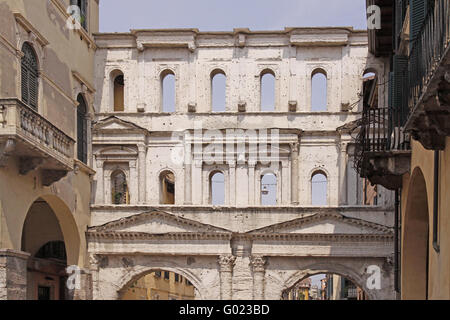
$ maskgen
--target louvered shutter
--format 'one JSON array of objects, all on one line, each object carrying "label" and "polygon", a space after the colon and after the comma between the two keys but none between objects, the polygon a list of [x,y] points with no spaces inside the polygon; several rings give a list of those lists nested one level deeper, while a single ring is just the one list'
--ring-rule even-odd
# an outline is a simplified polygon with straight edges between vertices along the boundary
[{"label": "louvered shutter", "polygon": [[77,156],[80,161],[87,163],[87,132],[86,109],[87,111],[85,100],[80,94],[77,99],[79,103],[77,110]]},{"label": "louvered shutter", "polygon": [[394,125],[400,127],[404,125],[408,112],[409,81],[408,68],[408,57],[406,56],[395,55],[393,61],[394,66],[393,83],[393,89],[392,104],[394,113],[394,117],[395,121]]},{"label": "louvered shutter", "polygon": [[425,19],[427,7],[428,0],[410,0],[410,37],[411,41],[410,44],[413,45],[416,39],[419,34]]},{"label": "louvered shutter", "polygon": [[27,43],[25,43],[22,48],[23,55],[21,62],[21,79],[22,101],[30,106],[35,109],[37,109],[38,103],[38,93],[39,89],[38,84],[38,65],[36,56],[32,47]]}]

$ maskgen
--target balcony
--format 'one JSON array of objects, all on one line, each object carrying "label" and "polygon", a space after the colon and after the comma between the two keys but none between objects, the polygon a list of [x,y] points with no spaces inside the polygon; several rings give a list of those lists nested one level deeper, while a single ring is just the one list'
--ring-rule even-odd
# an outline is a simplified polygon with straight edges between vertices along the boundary
[{"label": "balcony", "polygon": [[405,125],[406,130],[428,150],[443,150],[445,146],[445,137],[450,135],[450,36],[450,2],[446,0],[435,0],[434,5],[430,6],[419,34],[412,42],[409,58],[409,102],[410,116]]},{"label": "balcony", "polygon": [[28,106],[17,99],[0,99],[0,167],[5,167],[10,157],[14,157],[18,159],[19,174],[24,175],[33,170],[42,169],[42,185],[48,186],[64,177],[69,171],[73,170],[74,140],[68,136]]},{"label": "balcony", "polygon": [[410,157],[411,153],[410,149],[409,136],[404,130],[403,126],[406,118],[405,112],[400,108],[395,108],[391,106],[387,108],[379,108],[377,95],[378,87],[376,83],[376,79],[367,79],[364,85],[364,92],[369,94],[364,94],[364,105],[362,117],[358,122],[357,135],[356,139],[354,160],[356,169],[362,178],[366,178],[374,185],[378,184],[383,186],[388,189],[393,190],[400,188],[402,183],[402,175],[410,170]]}]

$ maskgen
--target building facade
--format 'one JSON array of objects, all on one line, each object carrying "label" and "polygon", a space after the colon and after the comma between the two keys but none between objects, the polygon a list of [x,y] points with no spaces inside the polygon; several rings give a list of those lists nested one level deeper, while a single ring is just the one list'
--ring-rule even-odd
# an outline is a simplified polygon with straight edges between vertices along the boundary
[{"label": "building facade", "polygon": [[[92,150],[95,175],[93,186],[90,227],[87,233],[94,299],[120,299],[132,283],[154,270],[165,270],[182,275],[194,284],[196,299],[281,299],[283,292],[314,273],[335,273],[343,275],[365,290],[371,299],[393,298],[393,194],[380,186],[376,193],[377,201],[365,202],[364,191],[367,184],[353,169],[354,146],[348,125],[360,117],[363,73],[368,67],[384,71],[384,64],[367,54],[367,33],[349,28],[290,28],[282,31],[255,32],[239,28],[231,32],[200,32],[194,29],[172,30],[133,30],[128,33],[96,34],[95,83],[95,121],[92,131]],[[325,78],[324,107],[320,112],[312,109],[315,75]],[[225,105],[218,109],[214,106],[215,78],[218,74],[224,78]],[[265,104],[265,76],[272,77],[272,104]],[[318,183],[324,187],[322,203],[315,201]],[[381,286],[372,286],[369,278],[376,272]]]},{"label": "building facade", "polygon": [[[89,144],[90,122],[94,115],[94,58],[96,47],[91,34],[98,31],[98,1],[77,1],[83,4],[83,25],[79,27],[73,24],[68,13],[69,0],[33,1],[1,0],[0,5],[0,134],[0,299],[56,299],[89,298],[89,264],[85,232],[90,223],[90,209],[91,183],[94,172],[91,168]],[[79,266],[84,290],[65,290],[66,270],[67,265]],[[68,23],[72,23],[73,28],[67,28]]]},{"label": "building facade", "polygon": [[[367,5],[377,5],[381,7],[381,29],[369,31],[369,51],[389,68],[389,76],[378,74],[365,89],[363,117],[360,122],[356,158],[361,176],[367,178],[374,184],[380,184],[396,192],[396,205],[395,232],[396,252],[395,256],[396,290],[403,299],[450,299],[450,238],[447,232],[450,219],[448,190],[450,175],[449,171],[450,77],[450,4],[447,0],[367,1]],[[382,100],[388,101],[388,106],[380,104]]]}]

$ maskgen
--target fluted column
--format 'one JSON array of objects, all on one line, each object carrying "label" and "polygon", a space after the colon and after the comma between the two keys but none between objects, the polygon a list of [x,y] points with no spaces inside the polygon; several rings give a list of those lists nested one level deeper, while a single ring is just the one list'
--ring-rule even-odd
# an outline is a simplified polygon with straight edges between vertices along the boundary
[{"label": "fluted column", "polygon": [[[184,204],[187,205],[191,205],[192,203],[192,163],[191,150],[191,146],[190,141],[189,143],[185,143],[185,151],[184,170],[185,177],[184,190],[185,194],[184,195]],[[186,136],[185,139],[186,141]]]},{"label": "fluted column", "polygon": [[230,193],[229,197],[230,205],[234,206],[235,204],[236,206],[236,162],[234,161],[230,161],[228,162],[229,166],[229,187]]},{"label": "fluted column", "polygon": [[104,162],[100,160],[96,160],[96,179],[97,183],[96,188],[96,204],[103,204],[105,203],[105,199],[104,194],[105,196],[104,183],[104,179],[103,166]]},{"label": "fluted column", "polygon": [[339,168],[339,205],[343,205],[347,204],[347,176],[346,172],[347,166],[347,147],[348,143],[346,142],[341,142],[339,146],[340,146]]},{"label": "fluted column", "polygon": [[299,201],[298,200],[298,188],[299,174],[298,169],[299,165],[298,158],[299,147],[298,143],[293,143],[289,146],[291,146],[291,162],[292,166],[291,173],[291,194],[292,204],[294,205],[298,205]]},{"label": "fluted column", "polygon": [[266,258],[262,256],[256,255],[257,256],[252,256],[250,262],[252,268],[253,274],[253,299],[256,300],[264,300],[264,284],[265,270]]},{"label": "fluted column", "polygon": [[254,161],[249,161],[249,184],[248,182],[249,188],[249,205],[251,206],[255,205],[255,170],[256,162]]},{"label": "fluted column", "polygon": [[232,300],[232,274],[235,261],[236,257],[232,255],[221,255],[218,259],[220,278],[220,296],[221,300]]},{"label": "fluted column", "polygon": [[139,203],[143,204],[144,202],[145,204],[146,194],[146,181],[145,177],[146,169],[145,171],[146,163],[146,147],[144,144],[140,144],[139,146],[138,144],[138,159],[139,163],[138,172],[139,180],[138,178],[139,184]]},{"label": "fluted column", "polygon": [[278,183],[281,183],[282,191],[282,204],[284,205],[288,205],[290,204],[289,199],[289,189],[290,184],[289,173],[289,161],[283,159],[282,164],[281,177],[281,181]]}]

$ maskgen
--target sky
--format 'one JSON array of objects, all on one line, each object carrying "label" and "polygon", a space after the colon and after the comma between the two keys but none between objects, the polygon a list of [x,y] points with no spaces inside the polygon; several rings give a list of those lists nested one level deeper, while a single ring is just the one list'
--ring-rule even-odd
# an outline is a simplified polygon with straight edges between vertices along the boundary
[{"label": "sky", "polygon": [[133,29],[182,28],[196,28],[202,31],[231,31],[235,28],[250,28],[250,30],[281,30],[288,27],[337,26],[352,26],[356,29],[366,29],[365,10],[365,0],[163,0],[101,0],[100,5],[100,32],[126,32]]}]

